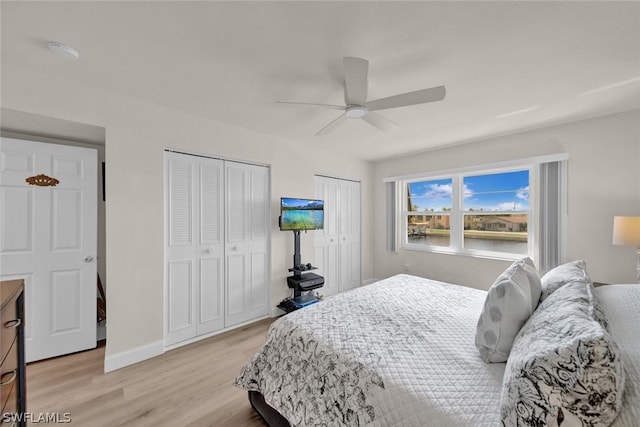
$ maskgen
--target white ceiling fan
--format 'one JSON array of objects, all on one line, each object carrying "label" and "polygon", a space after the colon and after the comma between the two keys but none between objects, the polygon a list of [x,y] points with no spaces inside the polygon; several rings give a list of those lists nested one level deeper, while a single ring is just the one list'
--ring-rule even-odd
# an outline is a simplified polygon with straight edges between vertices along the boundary
[{"label": "white ceiling fan", "polygon": [[367,102],[368,80],[368,72],[369,62],[364,59],[353,57],[344,57],[344,88],[345,106],[328,104],[321,104],[301,102],[281,101],[275,103],[282,104],[343,110],[342,114],[317,132],[316,135],[326,135],[349,118],[362,120],[383,131],[389,131],[399,127],[396,123],[375,112],[380,110],[439,101],[445,98],[446,90],[444,86],[439,86],[396,95]]}]

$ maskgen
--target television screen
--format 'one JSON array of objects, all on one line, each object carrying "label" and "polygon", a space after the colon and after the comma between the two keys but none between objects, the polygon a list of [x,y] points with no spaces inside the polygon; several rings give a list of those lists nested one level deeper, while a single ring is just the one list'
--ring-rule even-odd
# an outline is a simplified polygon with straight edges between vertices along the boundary
[{"label": "television screen", "polygon": [[281,207],[280,230],[317,230],[323,228],[324,218],[324,204],[322,200],[291,198],[281,198]]}]

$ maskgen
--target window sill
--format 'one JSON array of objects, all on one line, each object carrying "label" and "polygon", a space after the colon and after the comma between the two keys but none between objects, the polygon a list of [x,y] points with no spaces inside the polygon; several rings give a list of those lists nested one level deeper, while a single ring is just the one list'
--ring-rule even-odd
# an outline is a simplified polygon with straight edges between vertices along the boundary
[{"label": "window sill", "polygon": [[528,256],[528,257],[533,258],[530,254],[514,254],[497,252],[450,248],[419,245],[403,244],[400,249],[410,251],[426,252],[431,253],[450,255],[463,256],[477,258],[489,259],[505,261],[514,261]]}]

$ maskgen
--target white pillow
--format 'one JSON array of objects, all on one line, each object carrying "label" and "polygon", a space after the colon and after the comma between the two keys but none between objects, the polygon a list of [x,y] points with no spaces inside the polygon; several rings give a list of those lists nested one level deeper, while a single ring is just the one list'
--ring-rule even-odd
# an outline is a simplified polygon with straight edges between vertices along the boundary
[{"label": "white pillow", "polygon": [[518,333],[505,369],[501,399],[501,417],[503,426],[532,426],[536,425],[581,426],[609,426],[621,409],[625,380],[621,355],[616,344],[593,314],[594,306],[589,283],[577,280],[562,286],[545,299]]},{"label": "white pillow", "polygon": [[585,283],[591,283],[591,280],[586,270],[586,261],[582,260],[569,262],[556,267],[544,274],[541,279],[542,291],[540,302],[544,301],[549,296],[559,288],[571,282],[578,281]]},{"label": "white pillow", "polygon": [[485,362],[506,362],[516,335],[527,320],[537,307],[541,292],[541,285],[539,276],[531,259],[524,258],[515,262],[499,276],[488,291],[483,310],[478,321],[475,339],[475,344]]}]

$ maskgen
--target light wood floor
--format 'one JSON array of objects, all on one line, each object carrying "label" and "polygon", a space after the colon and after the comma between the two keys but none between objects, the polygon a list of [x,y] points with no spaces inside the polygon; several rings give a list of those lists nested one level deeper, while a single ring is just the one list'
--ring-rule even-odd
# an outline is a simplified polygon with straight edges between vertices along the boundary
[{"label": "light wood floor", "polygon": [[267,328],[274,319],[269,319],[165,353],[157,357],[107,374],[103,373],[104,347],[27,365],[27,411],[33,414],[46,413],[70,413],[72,427],[127,426],[264,426],[263,422],[250,406],[246,392],[233,386],[232,382],[245,364],[265,340]]}]

